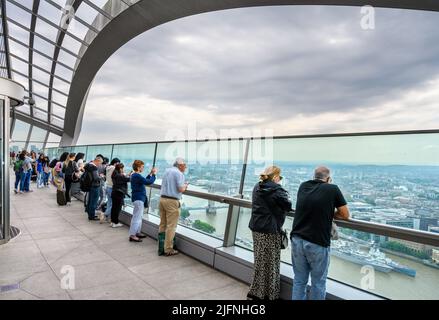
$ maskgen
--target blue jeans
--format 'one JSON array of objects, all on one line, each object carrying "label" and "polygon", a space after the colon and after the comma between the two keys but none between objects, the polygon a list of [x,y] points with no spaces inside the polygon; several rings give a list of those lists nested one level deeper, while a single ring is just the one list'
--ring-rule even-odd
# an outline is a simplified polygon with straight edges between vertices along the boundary
[{"label": "blue jeans", "polygon": [[29,191],[31,176],[32,169],[27,171],[23,172],[21,177],[20,184],[20,191],[24,191],[25,192]]},{"label": "blue jeans", "polygon": [[16,191],[18,187],[18,186],[22,184],[20,184],[21,180],[22,172],[15,172],[15,184],[14,186]]},{"label": "blue jeans", "polygon": [[311,275],[311,288],[309,298],[311,300],[324,300],[326,297],[326,282],[330,258],[330,247],[323,247],[305,240],[297,236],[293,236],[292,241],[292,260],[294,275],[292,296],[292,300],[306,300],[306,289],[309,277]]},{"label": "blue jeans", "polygon": [[95,216],[95,214],[98,202],[99,196],[99,191],[100,187],[92,187],[88,193],[88,201],[86,209],[87,214],[88,212],[88,217],[89,219],[93,219]]},{"label": "blue jeans", "polygon": [[40,172],[38,172],[37,175],[37,187],[40,187],[44,185],[44,172],[42,171]]},{"label": "blue jeans", "polygon": [[49,181],[50,172],[43,172],[43,177],[44,185],[48,185]]},{"label": "blue jeans", "polygon": [[129,233],[130,236],[136,236],[136,234],[141,232],[142,223],[144,208],[144,202],[138,200],[133,202],[133,213],[130,226]]},{"label": "blue jeans", "polygon": [[19,185],[20,187],[20,191],[24,191],[25,183],[27,172],[23,171],[21,172],[20,173],[20,181]]},{"label": "blue jeans", "polygon": [[112,187],[108,186],[106,188],[107,206],[105,213],[105,216],[108,217],[111,215],[112,201],[112,197],[111,195],[112,191]]}]

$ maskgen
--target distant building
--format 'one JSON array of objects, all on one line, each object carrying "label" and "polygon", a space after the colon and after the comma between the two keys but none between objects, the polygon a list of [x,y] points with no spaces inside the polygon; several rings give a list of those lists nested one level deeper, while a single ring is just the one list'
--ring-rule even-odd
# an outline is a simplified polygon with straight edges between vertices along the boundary
[{"label": "distant building", "polygon": [[414,224],[413,219],[407,218],[403,218],[405,219],[393,220],[389,220],[385,221],[385,224],[401,227],[413,229],[414,228]]},{"label": "distant building", "polygon": [[418,243],[400,239],[394,238],[389,237],[389,241],[396,242],[401,244],[411,249],[420,253],[427,253],[427,254],[431,253],[431,246],[428,246],[424,244]]},{"label": "distant building", "polygon": [[428,231],[430,227],[437,227],[438,225],[438,220],[437,218],[421,217],[419,218],[414,218],[414,228],[419,230]]}]

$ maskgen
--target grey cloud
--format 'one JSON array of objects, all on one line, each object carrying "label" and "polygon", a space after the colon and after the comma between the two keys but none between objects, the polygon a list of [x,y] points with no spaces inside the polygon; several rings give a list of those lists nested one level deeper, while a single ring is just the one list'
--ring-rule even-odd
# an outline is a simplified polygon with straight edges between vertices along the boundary
[{"label": "grey cloud", "polygon": [[[185,105],[204,109],[211,105],[219,106],[213,113],[264,115],[269,118],[286,117],[296,114],[317,114],[323,111],[350,111],[360,108],[374,107],[399,96],[408,90],[422,86],[427,81],[439,75],[439,37],[435,31],[439,29],[439,13],[434,13],[400,10],[377,9],[376,31],[365,31],[360,28],[360,9],[340,7],[296,7],[252,8],[205,14],[186,18],[163,25],[145,33],[128,43],[105,64],[94,82],[109,88],[103,93],[95,93],[91,90],[90,99],[97,99],[103,94],[115,97],[147,94],[153,98],[170,101],[177,105]],[[194,37],[194,43],[177,44],[176,37]],[[346,44],[330,46],[328,38],[347,40]]]}]

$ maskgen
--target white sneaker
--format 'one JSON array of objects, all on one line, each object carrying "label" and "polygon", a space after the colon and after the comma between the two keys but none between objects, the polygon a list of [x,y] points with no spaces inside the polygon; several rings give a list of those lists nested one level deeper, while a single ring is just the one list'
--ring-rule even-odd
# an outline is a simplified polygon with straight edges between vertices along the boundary
[{"label": "white sneaker", "polygon": [[123,227],[123,224],[119,223],[118,224],[112,223],[111,226],[113,228]]}]

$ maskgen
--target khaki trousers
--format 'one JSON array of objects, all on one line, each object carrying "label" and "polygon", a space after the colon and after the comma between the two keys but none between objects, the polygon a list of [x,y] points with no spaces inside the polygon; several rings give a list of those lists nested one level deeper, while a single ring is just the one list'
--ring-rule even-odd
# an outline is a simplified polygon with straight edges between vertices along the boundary
[{"label": "khaki trousers", "polygon": [[161,196],[159,206],[160,214],[160,218],[159,233],[165,232],[165,240],[164,249],[165,253],[172,251],[173,247],[173,242],[177,226],[180,213],[180,202],[175,199],[162,198]]}]

